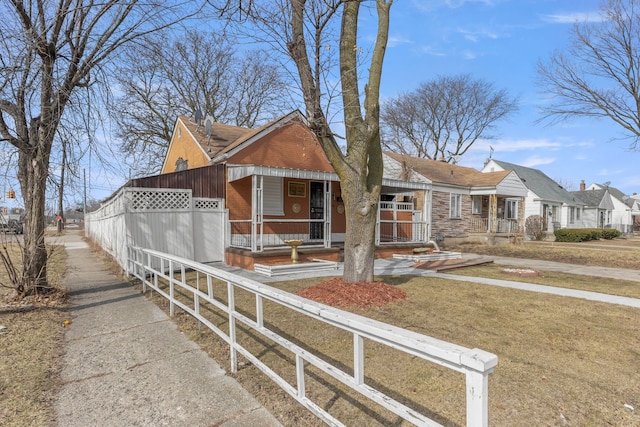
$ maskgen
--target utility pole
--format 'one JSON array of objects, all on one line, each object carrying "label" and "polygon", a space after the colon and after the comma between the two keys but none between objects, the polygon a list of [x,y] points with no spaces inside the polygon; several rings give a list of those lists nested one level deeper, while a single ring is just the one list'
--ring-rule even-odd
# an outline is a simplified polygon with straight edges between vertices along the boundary
[{"label": "utility pole", "polygon": [[83,168],[83,176],[84,186],[83,205],[83,212],[84,216],[86,216],[87,210],[86,206],[87,202],[86,187],[86,169]]},{"label": "utility pole", "polygon": [[59,188],[58,209],[58,216],[59,220],[57,222],[57,232],[60,233],[64,227],[64,223],[65,221],[64,216],[63,201],[65,180],[66,158],[66,141],[62,140],[62,160],[60,182]]}]

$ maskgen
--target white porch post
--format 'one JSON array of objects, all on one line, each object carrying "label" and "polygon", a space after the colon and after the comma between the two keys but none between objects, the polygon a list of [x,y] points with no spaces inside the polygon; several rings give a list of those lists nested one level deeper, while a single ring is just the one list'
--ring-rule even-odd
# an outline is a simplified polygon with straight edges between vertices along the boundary
[{"label": "white porch post", "polygon": [[331,248],[331,233],[332,229],[331,224],[332,196],[331,189],[331,181],[324,180],[324,225],[323,223],[324,230],[324,248]]},{"label": "white porch post", "polygon": [[397,243],[397,230],[398,222],[397,224],[398,219],[397,214],[397,197],[396,195],[396,200],[394,200],[393,205],[393,241]]},{"label": "white porch post", "polygon": [[375,246],[380,245],[380,205],[381,203],[379,199],[379,203],[377,211],[376,229],[375,236]]},{"label": "white porch post", "polygon": [[251,248],[252,252],[263,252],[263,243],[262,239],[263,229],[263,189],[264,183],[263,176],[252,175],[252,191],[253,195],[252,200],[251,238]]},{"label": "white porch post", "polygon": [[432,238],[431,233],[431,224],[432,214],[431,210],[432,202],[432,191],[428,190],[423,190],[423,221],[426,228],[424,232],[425,241],[429,242]]}]

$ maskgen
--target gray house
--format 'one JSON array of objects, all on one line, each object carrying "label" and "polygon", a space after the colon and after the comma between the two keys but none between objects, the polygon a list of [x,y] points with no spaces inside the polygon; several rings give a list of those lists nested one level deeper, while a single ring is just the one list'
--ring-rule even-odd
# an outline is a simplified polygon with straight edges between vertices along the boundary
[{"label": "gray house", "polygon": [[556,228],[580,228],[584,227],[582,220],[582,209],[584,202],[577,198],[549,177],[539,170],[489,158],[481,172],[493,172],[507,170],[514,171],[528,190],[525,202],[525,219],[533,215],[540,215],[545,221],[547,231],[552,231]]},{"label": "gray house", "polygon": [[638,215],[638,210],[636,200],[627,196],[621,191],[616,188],[610,186],[609,183],[601,184],[594,183],[585,188],[584,181],[580,185],[581,190],[602,190],[607,189],[610,195],[613,206],[610,223],[612,228],[615,228],[624,233],[629,233],[633,231],[634,215]]},{"label": "gray house", "polygon": [[615,208],[613,199],[608,188],[586,190],[581,183],[581,191],[570,192],[583,203],[583,219],[582,217],[583,226],[589,228],[612,228],[612,214]]}]

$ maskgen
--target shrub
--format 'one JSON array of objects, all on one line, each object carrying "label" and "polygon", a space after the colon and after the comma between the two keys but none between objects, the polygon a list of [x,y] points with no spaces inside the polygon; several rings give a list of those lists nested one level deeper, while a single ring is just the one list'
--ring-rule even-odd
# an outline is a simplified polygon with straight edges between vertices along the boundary
[{"label": "shrub", "polygon": [[560,229],[553,231],[557,242],[579,242],[593,240],[599,240],[600,238],[609,239],[617,238],[621,236],[621,232],[615,229],[584,228],[582,229]]},{"label": "shrub", "polygon": [[539,241],[544,239],[546,235],[546,231],[544,229],[544,223],[543,218],[539,215],[532,215],[527,218],[525,222],[525,232],[527,236],[532,240]]},{"label": "shrub", "polygon": [[615,229],[603,229],[601,235],[602,238],[609,240],[620,237],[622,234],[619,230]]}]

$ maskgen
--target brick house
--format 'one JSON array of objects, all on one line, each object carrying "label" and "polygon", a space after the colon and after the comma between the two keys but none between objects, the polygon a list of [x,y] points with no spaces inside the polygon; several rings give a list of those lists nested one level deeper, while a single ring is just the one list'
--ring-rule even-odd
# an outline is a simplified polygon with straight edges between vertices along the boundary
[{"label": "brick house", "polygon": [[524,231],[524,199],[527,194],[527,189],[515,173],[509,170],[483,173],[474,169],[455,165],[440,161],[417,158],[395,153],[385,152],[386,159],[385,166],[389,174],[431,184],[430,198],[428,204],[431,217],[427,220],[431,227],[431,235],[438,240],[452,241],[475,240],[492,242],[501,237],[522,236]]},{"label": "brick house", "polygon": [[[300,253],[302,258],[338,259],[341,244],[344,240],[346,224],[339,180],[315,136],[307,126],[305,119],[299,111],[294,111],[257,129],[251,129],[215,123],[209,119],[204,120],[182,116],[177,118],[172,138],[160,176],[133,180],[132,186],[156,186],[174,188],[191,188],[197,197],[208,197],[222,199],[227,210],[229,226],[225,242],[227,264],[251,269],[256,259],[286,257],[290,252],[285,240],[303,240]],[[391,251],[408,250],[429,240],[428,219],[429,183],[384,177],[380,213],[376,238],[380,257]]]}]

